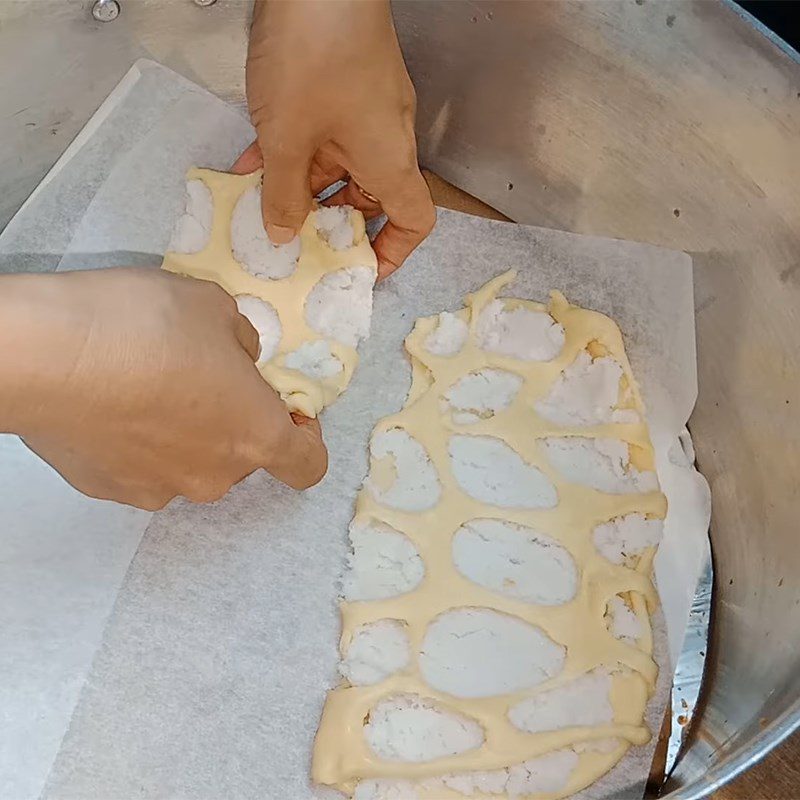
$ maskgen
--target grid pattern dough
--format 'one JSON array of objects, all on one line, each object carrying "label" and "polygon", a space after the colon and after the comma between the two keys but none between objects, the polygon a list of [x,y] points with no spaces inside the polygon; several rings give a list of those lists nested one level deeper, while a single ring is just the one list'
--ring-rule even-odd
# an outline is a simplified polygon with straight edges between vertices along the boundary
[{"label": "grid pattern dough", "polygon": [[[172,272],[215,282],[236,299],[241,312],[253,322],[261,337],[262,352],[257,365],[261,373],[292,410],[313,418],[347,387],[357,363],[356,343],[367,335],[371,310],[371,290],[377,275],[377,260],[365,231],[364,217],[358,210],[313,208],[294,243],[276,248],[267,239],[260,216],[261,170],[244,176],[194,168],[187,173],[187,211],[177,223],[170,248],[161,267]],[[309,302],[314,302],[318,320],[312,320]]]},{"label": "grid pattern dough", "polygon": [[[468,297],[461,311],[418,320],[405,345],[412,362],[412,385],[402,410],[378,422],[372,434],[370,471],[358,495],[350,537],[354,552],[344,582],[340,670],[346,679],[328,694],[315,741],[312,779],[364,800],[529,797],[553,800],[581,790],[609,771],[632,746],[645,744],[652,736],[643,719],[657,676],[650,616],[659,601],[651,578],[658,531],[666,512],[666,499],[659,489],[643,403],[617,325],[603,314],[573,306],[555,291],[548,305],[496,296],[516,275],[509,271]],[[561,416],[575,406],[574,418],[553,420],[546,410],[562,396]],[[579,387],[590,387],[594,404],[576,396]],[[378,556],[359,565],[357,560],[372,547]],[[486,630],[487,619],[500,623],[501,635]],[[485,549],[494,536],[500,550]],[[398,657],[399,640],[408,650]]]}]

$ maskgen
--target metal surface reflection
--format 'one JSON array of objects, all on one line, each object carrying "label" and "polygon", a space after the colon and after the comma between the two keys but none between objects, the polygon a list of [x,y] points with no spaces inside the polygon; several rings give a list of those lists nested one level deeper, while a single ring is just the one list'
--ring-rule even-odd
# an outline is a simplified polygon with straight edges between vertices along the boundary
[{"label": "metal surface reflection", "polygon": [[[405,2],[394,5],[399,35],[418,91],[420,151],[425,165],[514,219],[579,232],[645,241],[691,252],[694,257],[700,394],[691,423],[699,465],[711,484],[714,501],[712,534],[718,593],[706,698],[687,749],[669,777],[670,798],[702,797],[746,767],[797,726],[800,716],[800,628],[796,623],[800,598],[800,549],[796,545],[797,476],[800,471],[800,431],[796,406],[800,391],[800,158],[800,65],[725,5],[697,0],[667,7],[643,0],[602,2]],[[0,3],[0,170],[3,176],[0,227],[8,220],[133,61],[142,55],[159,60],[233,103],[242,104],[248,3],[226,0],[204,8],[191,3],[128,3],[112,25],[94,21],[88,4],[43,0],[32,3],[13,1]]]}]

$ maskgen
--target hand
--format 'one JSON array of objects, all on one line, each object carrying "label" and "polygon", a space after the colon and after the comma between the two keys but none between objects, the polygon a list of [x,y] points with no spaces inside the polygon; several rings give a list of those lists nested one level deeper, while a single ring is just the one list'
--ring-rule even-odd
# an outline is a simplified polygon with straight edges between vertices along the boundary
[{"label": "hand", "polygon": [[247,174],[264,165],[265,178],[262,194],[265,228],[275,244],[287,243],[298,231],[311,208],[312,196],[339,180],[350,178],[347,185],[325,204],[350,204],[363,211],[368,218],[385,212],[389,219],[373,245],[378,258],[379,277],[384,278],[396,269],[433,228],[436,213],[426,184],[419,170],[414,132],[415,94],[401,55],[387,0],[315,0],[279,2],[256,0],[247,59],[247,100],[258,140],[234,164],[234,171]]},{"label": "hand", "polygon": [[89,495],[151,509],[160,508],[178,494],[200,503],[215,500],[248,474],[262,467],[293,488],[306,488],[323,478],[328,461],[318,422],[299,418],[297,423],[254,366],[259,347],[257,331],[237,311],[234,301],[218,285],[147,269],[110,269],[42,275],[2,276],[0,284],[0,430],[19,434],[28,446],[61,473],[76,488]]}]

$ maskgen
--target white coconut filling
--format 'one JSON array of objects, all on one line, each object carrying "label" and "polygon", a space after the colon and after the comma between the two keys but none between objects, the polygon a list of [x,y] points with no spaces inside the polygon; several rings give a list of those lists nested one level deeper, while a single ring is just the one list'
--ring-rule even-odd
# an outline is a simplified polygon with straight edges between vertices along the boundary
[{"label": "white coconut filling", "polygon": [[323,380],[334,376],[343,371],[343,363],[332,353],[328,342],[324,340],[316,340],[302,344],[297,350],[287,354],[285,358],[285,366],[299,371],[308,377],[317,380]]},{"label": "white coconut filling", "polygon": [[579,726],[592,726],[610,724],[614,716],[610,698],[612,678],[609,672],[603,668],[598,668],[561,686],[539,693],[518,703],[509,710],[509,719],[516,728],[531,733],[550,731]]},{"label": "white coconut filling", "polygon": [[567,426],[587,426],[608,423],[637,422],[640,416],[633,409],[617,409],[620,392],[620,383],[623,373],[621,365],[611,357],[603,357],[593,360],[587,351],[581,351],[573,363],[562,372],[547,395],[535,404],[536,411],[544,418],[556,424]]},{"label": "white coconut filling", "polygon": [[461,715],[440,708],[435,701],[410,694],[400,694],[380,700],[369,714],[369,721],[364,727],[364,736],[369,747],[380,757],[388,760],[407,762],[423,762],[461,753],[480,747],[484,740],[483,730],[477,722]]},{"label": "white coconut filling", "polygon": [[203,250],[207,247],[210,240],[213,217],[213,198],[210,190],[204,182],[198,179],[193,179],[186,182],[185,212],[176,221],[168,247],[168,251],[186,254],[194,254]]},{"label": "white coconut filling", "polygon": [[621,597],[617,595],[611,598],[607,604],[605,616],[606,624],[608,629],[614,637],[633,646],[644,633],[641,623],[636,614]]},{"label": "white coconut filling", "polygon": [[495,696],[530,688],[557,675],[563,667],[566,650],[547,636],[541,629],[518,618],[486,608],[461,608],[445,612],[437,617],[428,625],[419,656],[419,665],[423,678],[430,687],[457,697],[474,698]]},{"label": "white coconut filling", "polygon": [[457,354],[463,346],[468,336],[468,326],[466,322],[451,312],[443,312],[439,314],[437,327],[425,338],[424,347],[430,354],[441,356],[451,356]]},{"label": "white coconut filling", "polygon": [[408,665],[410,656],[410,647],[405,627],[399,620],[383,619],[362,625],[355,631],[344,656],[339,665],[339,673],[353,685],[361,686],[379,683]]},{"label": "white coconut filling", "polygon": [[551,752],[501,770],[479,771],[450,775],[426,781],[423,785],[435,792],[438,787],[443,786],[467,796],[478,794],[482,796],[497,795],[515,799],[535,795],[561,792],[567,785],[571,775],[578,765],[579,759],[574,749],[570,748]]},{"label": "white coconut filling", "polygon": [[476,519],[462,525],[453,537],[452,548],[453,562],[461,574],[479,585],[504,596],[535,604],[558,605],[568,602],[576,595],[578,583],[578,570],[572,557],[566,549],[553,539],[530,528],[497,519]]},{"label": "white coconut filling", "polygon": [[663,519],[649,519],[639,513],[631,513],[597,526],[593,529],[592,536],[595,547],[600,554],[609,561],[615,564],[634,566],[638,556],[646,549],[659,545],[663,532]]},{"label": "white coconut filling", "polygon": [[581,437],[555,437],[542,440],[542,445],[549,461],[568,481],[611,494],[642,493],[658,490],[658,482],[655,472],[638,470],[630,464],[629,444],[617,439],[593,439]]},{"label": "white coconut filling", "polygon": [[324,241],[333,249],[339,251],[352,247],[355,243],[355,232],[351,220],[352,207],[347,205],[342,206],[320,207],[314,212],[313,222],[320,238]]},{"label": "white coconut filling", "polygon": [[416,588],[424,576],[424,564],[414,545],[408,537],[388,525],[375,521],[367,523],[354,522],[349,527],[349,538],[352,549],[342,583],[342,594],[346,601],[369,601],[385,599],[403,594]]},{"label": "white coconut filling", "polygon": [[386,779],[368,779],[359,782],[356,786],[353,800],[419,800],[419,794],[414,784],[409,781]]},{"label": "white coconut filling", "polygon": [[470,424],[493,416],[509,407],[516,396],[523,383],[522,377],[513,373],[495,369],[487,368],[468,374],[458,380],[444,395],[444,406],[453,409],[452,418],[458,424]]},{"label": "white coconut filling", "polygon": [[563,327],[545,312],[535,311],[525,307],[507,308],[503,300],[494,300],[481,311],[477,322],[476,333],[479,346],[488,351],[528,361],[549,361],[556,357],[563,347],[565,336]]},{"label": "white coconut filling", "polygon": [[501,440],[493,437],[455,435],[450,438],[448,446],[453,474],[461,489],[470,496],[482,502],[502,507],[537,508],[551,508],[557,504],[557,492],[551,481],[537,468],[525,462],[514,450]]},{"label": "white coconut filling", "polygon": [[405,511],[423,511],[436,505],[442,491],[435,468],[423,446],[403,429],[394,428],[388,431],[373,434],[370,444],[372,463],[365,484],[375,499],[383,505]]},{"label": "white coconut filling", "polygon": [[319,334],[353,348],[369,335],[373,302],[373,289],[376,273],[375,268],[366,267],[350,267],[327,274],[316,284],[307,297],[305,307],[305,319],[310,328]]}]

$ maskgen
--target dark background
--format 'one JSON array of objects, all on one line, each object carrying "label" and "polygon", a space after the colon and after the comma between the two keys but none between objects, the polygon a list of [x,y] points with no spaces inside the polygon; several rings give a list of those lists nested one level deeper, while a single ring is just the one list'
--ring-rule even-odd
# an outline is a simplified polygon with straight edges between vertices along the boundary
[{"label": "dark background", "polygon": [[800,51],[800,0],[737,0],[738,4],[772,30],[785,41],[796,49]]}]

